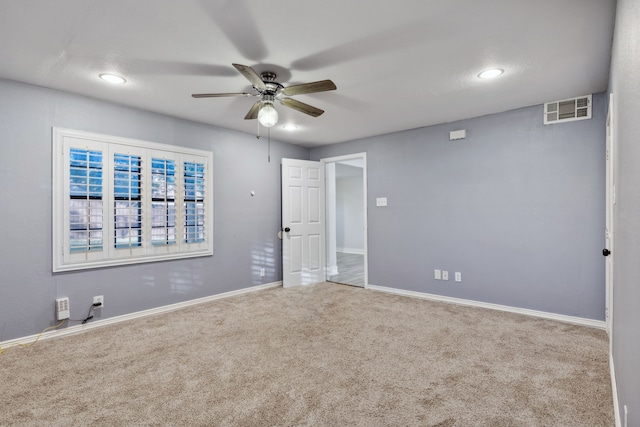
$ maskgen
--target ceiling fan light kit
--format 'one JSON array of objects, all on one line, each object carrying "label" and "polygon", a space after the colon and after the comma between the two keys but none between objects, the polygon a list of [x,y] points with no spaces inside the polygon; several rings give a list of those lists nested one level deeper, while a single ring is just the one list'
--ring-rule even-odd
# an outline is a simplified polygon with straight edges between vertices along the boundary
[{"label": "ceiling fan light kit", "polygon": [[325,111],[288,97],[301,94],[305,94],[336,90],[335,84],[330,80],[325,80],[286,87],[276,81],[277,76],[274,72],[265,71],[259,75],[254,69],[248,66],[239,64],[231,64],[251,83],[255,93],[223,93],[201,94],[191,94],[195,98],[222,97],[248,97],[253,96],[261,98],[251,107],[244,120],[258,119],[259,123],[268,128],[275,126],[278,120],[278,113],[274,106],[276,100],[287,107],[317,118]]},{"label": "ceiling fan light kit", "polygon": [[258,120],[263,127],[271,128],[277,124],[278,118],[278,112],[274,107],[272,101],[263,101],[262,104],[263,104],[258,114]]}]

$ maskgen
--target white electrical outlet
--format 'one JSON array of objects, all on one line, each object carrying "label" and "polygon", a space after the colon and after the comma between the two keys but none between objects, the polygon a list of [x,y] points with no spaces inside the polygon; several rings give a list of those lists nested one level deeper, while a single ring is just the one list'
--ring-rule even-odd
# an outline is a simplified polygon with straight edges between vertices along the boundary
[{"label": "white electrical outlet", "polygon": [[447,281],[448,279],[448,271],[444,271],[443,269],[442,274],[442,280],[443,280]]},{"label": "white electrical outlet", "polygon": [[261,268],[260,271],[260,276],[263,277],[265,276],[265,268]]},{"label": "white electrical outlet", "polygon": [[[104,306],[104,296],[100,295],[101,296],[94,296],[93,298],[94,310],[99,308],[103,308]],[[94,305],[96,304],[101,304],[98,306]]]},{"label": "white electrical outlet", "polygon": [[434,272],[434,276],[435,280],[441,280],[441,270],[437,269],[435,269]]},{"label": "white electrical outlet", "polygon": [[455,280],[456,282],[460,282],[462,281],[461,272],[455,272]]},{"label": "white electrical outlet", "polygon": [[57,319],[60,320],[68,319],[70,316],[70,309],[69,298],[67,297],[62,297],[64,298],[60,298],[56,299],[56,309]]}]

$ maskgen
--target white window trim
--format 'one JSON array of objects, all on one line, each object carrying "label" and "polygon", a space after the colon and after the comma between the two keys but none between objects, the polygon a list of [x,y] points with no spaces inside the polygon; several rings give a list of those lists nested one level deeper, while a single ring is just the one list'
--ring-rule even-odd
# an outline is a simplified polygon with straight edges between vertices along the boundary
[{"label": "white window trim", "polygon": [[[52,134],[52,218],[53,272],[57,272],[153,262],[157,261],[198,257],[213,255],[214,242],[213,175],[213,153],[208,151],[68,129],[54,127]],[[82,260],[70,255],[68,226],[69,222],[69,148],[103,147],[103,250]],[[113,154],[117,148],[121,152],[128,149],[136,153],[145,153],[146,163],[142,173],[143,186],[142,199],[143,210],[142,227],[143,232],[142,247],[131,249],[114,249],[112,242],[114,231],[114,197],[111,185],[113,177]],[[150,158],[159,152],[164,152],[176,160],[176,245],[161,250],[151,244],[151,189],[150,174]],[[191,244],[185,243],[183,237],[183,163],[196,159],[205,164],[205,241]],[[122,253],[128,250],[132,253],[123,258]],[[109,149],[104,150],[105,144]]]}]

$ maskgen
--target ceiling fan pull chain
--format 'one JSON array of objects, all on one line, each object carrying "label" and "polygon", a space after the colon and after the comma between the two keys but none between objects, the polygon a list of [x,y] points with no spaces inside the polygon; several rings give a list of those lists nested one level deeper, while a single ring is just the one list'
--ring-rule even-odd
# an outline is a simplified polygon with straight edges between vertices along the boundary
[{"label": "ceiling fan pull chain", "polygon": [[268,138],[268,161],[270,164],[270,128],[267,128]]}]

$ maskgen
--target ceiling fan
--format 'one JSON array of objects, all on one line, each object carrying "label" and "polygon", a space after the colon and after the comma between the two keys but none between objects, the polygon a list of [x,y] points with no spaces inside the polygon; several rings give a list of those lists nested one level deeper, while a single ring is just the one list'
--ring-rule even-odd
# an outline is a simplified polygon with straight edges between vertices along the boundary
[{"label": "ceiling fan", "polygon": [[276,100],[285,106],[317,118],[325,111],[289,97],[290,96],[336,90],[335,84],[330,80],[326,80],[289,86],[285,87],[276,81],[276,74],[268,71],[263,72],[259,75],[254,69],[248,66],[234,63],[233,65],[251,84],[256,93],[223,93],[201,94],[191,94],[195,98],[224,97],[257,97],[261,98],[251,108],[244,118],[245,120],[258,119],[261,124],[268,128],[272,127],[277,123],[278,113],[273,105]]}]

